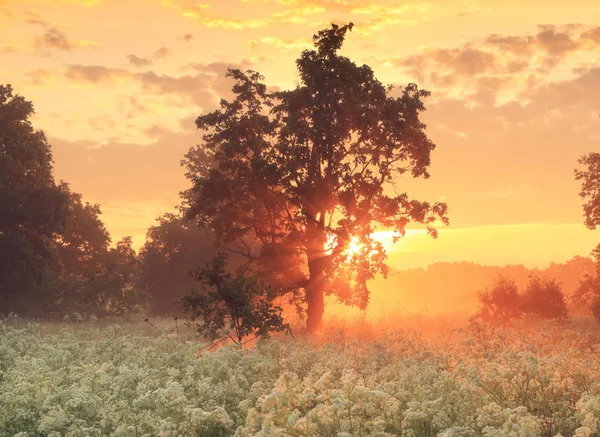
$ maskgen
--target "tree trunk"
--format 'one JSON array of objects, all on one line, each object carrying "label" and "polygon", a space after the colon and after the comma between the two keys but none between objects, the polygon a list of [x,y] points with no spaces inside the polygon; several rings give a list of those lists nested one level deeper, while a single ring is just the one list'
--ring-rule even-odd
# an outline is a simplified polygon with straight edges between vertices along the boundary
[{"label": "tree trunk", "polygon": [[312,244],[309,248],[307,255],[308,261],[308,267],[310,278],[306,287],[307,315],[307,329],[309,333],[313,333],[319,329],[322,325],[324,310],[324,294],[325,274],[328,269],[330,261],[330,256],[326,253],[325,248],[326,238],[324,232],[316,232],[312,240]]},{"label": "tree trunk", "polygon": [[307,329],[309,333],[313,333],[321,328],[324,311],[324,294],[322,286],[323,281],[318,278],[313,280],[311,274],[311,280],[310,280],[306,290],[307,310]]}]

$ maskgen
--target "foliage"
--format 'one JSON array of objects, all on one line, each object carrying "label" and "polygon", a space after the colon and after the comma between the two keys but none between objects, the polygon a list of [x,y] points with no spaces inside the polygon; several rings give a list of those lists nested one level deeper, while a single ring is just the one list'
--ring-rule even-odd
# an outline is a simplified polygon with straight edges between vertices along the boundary
[{"label": "foliage", "polygon": [[64,231],[56,239],[57,248],[63,268],[63,274],[71,278],[85,279],[94,274],[101,268],[106,259],[111,239],[109,234],[100,218],[101,210],[98,204],[83,203],[81,194],[70,191],[68,184],[61,182],[61,189],[69,196],[69,214],[66,220]]},{"label": "foliage", "polygon": [[[585,225],[592,230],[600,225],[600,153],[590,153],[581,157],[578,161],[582,165],[586,166],[586,170],[575,170],[575,178],[581,181],[582,185],[580,193],[580,197],[588,201],[583,206],[585,218]],[[594,252],[600,261],[600,244]]]},{"label": "foliage", "polygon": [[113,247],[108,247],[112,239],[99,217],[101,213],[100,206],[96,204],[83,204],[81,194],[71,192],[67,184],[63,183],[61,187],[69,196],[69,212],[64,231],[55,242],[62,266],[62,270],[45,308],[46,313],[59,315],[66,312],[77,312],[81,314],[93,314],[97,316],[124,315],[130,312],[143,310],[146,296],[138,291],[137,282],[139,267],[137,256],[131,246],[132,242],[131,237],[125,237]]},{"label": "foliage", "polygon": [[561,287],[556,280],[531,274],[527,286],[520,292],[514,280],[503,276],[499,276],[491,289],[486,289],[478,293],[481,308],[477,315],[484,320],[505,324],[524,315],[529,315],[546,319],[565,319],[569,314]]},{"label": "foliage", "polygon": [[54,183],[51,149],[42,131],[34,131],[30,119],[34,112],[33,104],[13,92],[11,85],[0,85],[0,206],[0,300],[0,312],[19,311],[23,313],[37,312],[47,297],[46,293],[60,269],[60,263],[52,240],[62,232],[68,212],[67,208],[68,200],[66,194]]},{"label": "foliage", "polygon": [[146,242],[139,252],[139,271],[138,284],[140,288],[148,293],[151,299],[153,313],[157,315],[170,315],[179,313],[179,306],[177,302],[191,289],[196,285],[196,281],[190,274],[193,270],[207,262],[218,253],[214,246],[214,233],[206,229],[202,229],[179,216],[172,214],[166,214],[158,219],[159,224],[148,229]]},{"label": "foliage", "polygon": [[[575,176],[577,180],[581,180],[582,186],[580,196],[588,201],[583,206],[585,218],[585,224],[591,231],[600,225],[600,153],[591,153],[581,157],[578,162],[587,168],[584,170],[575,170]],[[596,257],[597,263],[597,273],[595,278],[589,275],[583,279],[580,288],[582,292],[593,295],[592,302],[592,311],[596,319],[600,324],[600,242],[592,253]]]},{"label": "foliage", "polygon": [[99,216],[102,212],[97,204],[83,203],[81,194],[72,192],[64,181],[57,186],[53,178],[51,149],[43,133],[33,129],[29,118],[33,115],[33,105],[18,95],[13,95],[12,87],[0,85],[0,202],[3,206],[0,212],[0,313],[17,312],[21,314],[42,315],[72,311],[102,315],[127,312],[142,301],[132,288],[137,261],[129,238],[119,242],[116,248],[109,249],[110,237]]},{"label": "foliage", "polygon": [[511,320],[519,317],[522,313],[521,297],[517,286],[514,280],[508,278],[500,275],[495,281],[491,289],[486,289],[478,293],[481,308],[479,314],[485,320],[497,322],[505,324]]},{"label": "foliage", "polygon": [[[304,50],[297,62],[299,82],[294,90],[269,92],[259,72],[230,69],[227,76],[235,80],[233,101],[221,100],[219,110],[197,117],[196,126],[205,132],[204,142],[187,153],[183,162],[193,186],[183,193],[185,214],[201,225],[215,230],[219,243],[245,256],[279,293],[303,290],[307,305],[309,330],[318,329],[322,319],[325,292],[336,295],[345,303],[365,308],[369,295],[365,283],[377,273],[387,274],[386,256],[382,245],[371,237],[376,226],[391,229],[400,238],[410,222],[422,223],[435,238],[437,223],[447,224],[446,204],[432,204],[410,199],[397,184],[402,175],[427,178],[433,144],[427,137],[418,115],[425,110],[422,100],[430,94],[412,83],[397,92],[376,79],[369,65],[358,66],[349,59],[337,54],[353,24],[319,31],[313,38],[315,50]],[[261,243],[256,249],[243,242],[242,237],[257,238]],[[349,256],[347,250],[352,242],[361,249]]]},{"label": "foliage", "polygon": [[563,319],[568,316],[568,312],[565,300],[560,285],[554,280],[532,275],[528,284],[522,295],[522,308],[524,313],[538,316],[542,318],[551,319]]},{"label": "foliage", "polygon": [[498,327],[474,324],[461,330],[444,331],[439,337],[425,338],[406,332],[391,333],[373,342],[350,341],[344,345],[289,338],[264,342],[253,349],[223,348],[197,356],[197,344],[188,337],[175,341],[165,321],[156,321],[156,330],[143,323],[117,325],[85,320],[76,323],[40,324],[13,318],[0,321],[0,437],[44,435],[49,436],[221,436],[422,436],[600,436],[599,330],[585,320],[558,326],[548,322],[536,322],[528,326]]},{"label": "foliage", "polygon": [[221,252],[202,269],[198,270],[195,274],[196,279],[202,283],[202,291],[193,291],[182,299],[183,310],[194,319],[201,318],[201,323],[198,327],[199,332],[212,341],[219,341],[228,337],[240,347],[246,342],[259,337],[268,337],[271,332],[290,331],[289,324],[285,323],[281,314],[282,308],[273,305],[271,301],[273,297],[269,288],[259,281],[256,276],[247,277],[241,274],[226,273],[225,269],[228,257]]}]

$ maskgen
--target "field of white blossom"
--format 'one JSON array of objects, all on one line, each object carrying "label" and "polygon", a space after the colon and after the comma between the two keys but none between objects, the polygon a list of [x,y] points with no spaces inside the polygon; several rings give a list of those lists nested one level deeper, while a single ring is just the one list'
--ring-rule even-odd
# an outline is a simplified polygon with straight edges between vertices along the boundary
[{"label": "field of white blossom", "polygon": [[282,337],[263,342],[243,351],[230,346],[199,354],[200,344],[188,330],[163,322],[154,327],[146,323],[108,323],[101,321],[45,323],[12,318],[0,320],[0,437],[51,436],[420,436],[600,436],[600,329],[592,320],[578,319],[559,325],[540,321],[501,329],[471,323],[460,329],[441,329],[436,335],[404,331],[379,333],[376,338],[361,339],[330,328],[328,338]]}]

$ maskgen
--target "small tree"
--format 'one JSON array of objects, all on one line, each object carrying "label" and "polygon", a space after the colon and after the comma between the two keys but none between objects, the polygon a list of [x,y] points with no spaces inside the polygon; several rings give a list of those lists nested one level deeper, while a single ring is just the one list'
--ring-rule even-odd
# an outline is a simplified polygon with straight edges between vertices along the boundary
[{"label": "small tree", "polygon": [[561,287],[554,279],[545,278],[541,278],[535,275],[531,275],[528,285],[524,291],[522,297],[522,308],[524,313],[535,315],[547,319],[565,319],[568,315],[568,311]]},{"label": "small tree", "polygon": [[285,323],[281,314],[283,308],[272,305],[270,288],[261,282],[257,276],[246,276],[239,274],[234,275],[225,271],[228,258],[226,254],[220,253],[203,268],[196,271],[192,274],[202,285],[200,292],[193,290],[188,295],[181,299],[183,310],[194,319],[202,319],[197,330],[206,338],[214,342],[229,338],[241,348],[247,342],[260,337],[267,337],[272,332],[290,331],[289,325]]},{"label": "small tree", "polygon": [[522,314],[521,299],[518,288],[514,280],[501,275],[499,275],[495,281],[491,289],[486,288],[485,290],[478,292],[478,296],[481,306],[479,313],[478,313],[481,318],[487,321],[499,322],[503,324],[506,324],[513,319],[518,317]]}]

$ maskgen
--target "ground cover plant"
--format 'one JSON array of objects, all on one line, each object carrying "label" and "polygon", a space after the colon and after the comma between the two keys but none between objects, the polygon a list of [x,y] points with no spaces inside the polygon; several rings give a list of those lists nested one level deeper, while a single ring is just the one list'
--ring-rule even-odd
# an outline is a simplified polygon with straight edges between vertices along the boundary
[{"label": "ground cover plant", "polygon": [[600,330],[590,317],[561,322],[522,320],[501,328],[473,321],[450,324],[448,318],[430,318],[425,324],[438,327],[424,333],[408,329],[382,329],[381,321],[364,321],[342,326],[329,325],[327,337],[282,336],[258,343],[248,350],[228,346],[214,351],[203,350],[192,329],[165,319],[150,323],[79,320],[76,315],[67,322],[36,322],[10,317],[0,321],[0,437],[11,436],[352,436],[589,436],[600,435]]}]

